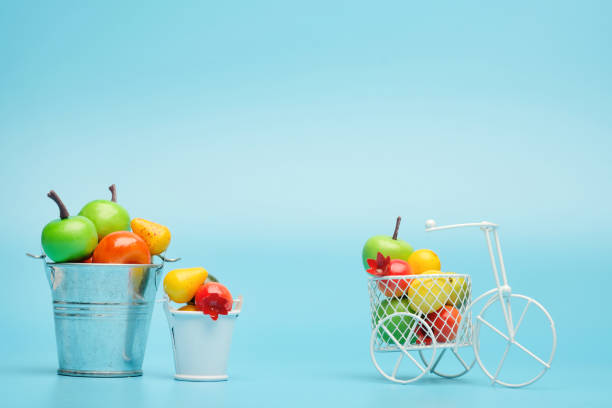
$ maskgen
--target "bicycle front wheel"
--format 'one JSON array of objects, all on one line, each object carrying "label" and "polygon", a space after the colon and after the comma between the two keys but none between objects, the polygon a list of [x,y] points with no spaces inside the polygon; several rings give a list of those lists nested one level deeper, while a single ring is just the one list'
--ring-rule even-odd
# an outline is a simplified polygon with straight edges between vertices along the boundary
[{"label": "bicycle front wheel", "polygon": [[[512,294],[501,298],[495,295],[487,302],[480,313],[475,317],[473,346],[476,359],[483,371],[494,383],[509,387],[522,387],[533,383],[543,376],[550,367],[553,359],[556,347],[556,331],[554,322],[546,309],[534,299],[520,294]],[[512,312],[520,311],[518,315]]]}]

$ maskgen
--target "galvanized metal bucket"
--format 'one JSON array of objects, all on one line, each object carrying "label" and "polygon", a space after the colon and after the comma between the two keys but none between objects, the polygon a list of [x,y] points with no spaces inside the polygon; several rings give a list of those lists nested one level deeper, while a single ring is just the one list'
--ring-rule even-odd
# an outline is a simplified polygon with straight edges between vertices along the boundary
[{"label": "galvanized metal bucket", "polygon": [[59,367],[57,373],[63,375],[93,377],[122,377],[142,375],[142,366],[151,318],[155,303],[156,294],[165,260],[175,261],[163,258],[161,263],[144,265],[128,264],[54,263],[47,262],[45,255],[33,257],[42,259],[51,290],[53,305],[58,359]]}]

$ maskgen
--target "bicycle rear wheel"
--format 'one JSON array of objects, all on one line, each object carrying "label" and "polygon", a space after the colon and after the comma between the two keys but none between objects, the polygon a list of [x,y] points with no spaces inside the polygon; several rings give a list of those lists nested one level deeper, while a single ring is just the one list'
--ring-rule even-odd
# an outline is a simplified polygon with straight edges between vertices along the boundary
[{"label": "bicycle rear wheel", "polygon": [[[411,343],[419,327],[433,339],[433,333],[431,328],[422,317],[408,312],[398,312],[387,316],[379,321],[372,331],[370,345],[370,355],[375,366],[381,375],[393,382],[405,384],[416,381],[429,372],[435,361],[436,351],[436,344],[435,340],[429,346],[420,346]],[[419,363],[416,351],[425,348],[431,350],[429,361],[424,361],[424,364]],[[397,358],[387,358],[397,356]],[[406,362],[410,364],[401,364]]]}]

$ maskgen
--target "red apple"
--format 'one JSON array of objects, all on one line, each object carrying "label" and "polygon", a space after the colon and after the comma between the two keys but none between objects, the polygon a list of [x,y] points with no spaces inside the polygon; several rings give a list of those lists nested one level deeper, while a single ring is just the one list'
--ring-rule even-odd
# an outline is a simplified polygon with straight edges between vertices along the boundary
[{"label": "red apple", "polygon": [[[444,343],[452,341],[455,339],[461,320],[461,316],[458,309],[448,305],[445,305],[436,311],[428,314],[425,319],[426,323],[431,327],[434,337],[437,343]],[[423,328],[419,328],[417,332],[418,339],[418,343],[428,345],[432,343],[432,339],[427,334]]]},{"label": "red apple", "polygon": [[[399,278],[397,279],[383,279],[378,282],[379,289],[388,297],[401,297],[407,294],[411,280],[406,278]],[[386,276],[393,276],[412,275],[410,267],[406,261],[398,259],[392,259],[388,268]]]}]

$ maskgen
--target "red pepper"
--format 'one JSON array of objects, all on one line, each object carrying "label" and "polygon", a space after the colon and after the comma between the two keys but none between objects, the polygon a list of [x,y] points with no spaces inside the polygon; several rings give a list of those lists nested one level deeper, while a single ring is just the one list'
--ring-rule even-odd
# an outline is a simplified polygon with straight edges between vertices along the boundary
[{"label": "red pepper", "polygon": [[231,311],[233,304],[233,299],[228,289],[223,285],[217,282],[208,282],[201,286],[196,293],[195,298],[195,302],[196,308],[204,313],[210,315],[213,320],[217,320],[219,315],[226,315]]}]

